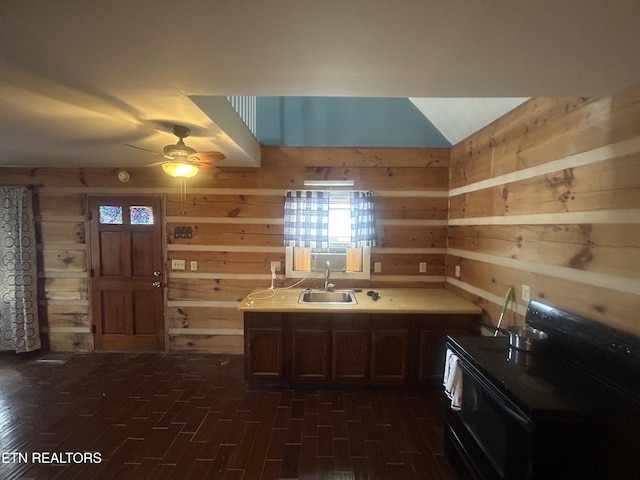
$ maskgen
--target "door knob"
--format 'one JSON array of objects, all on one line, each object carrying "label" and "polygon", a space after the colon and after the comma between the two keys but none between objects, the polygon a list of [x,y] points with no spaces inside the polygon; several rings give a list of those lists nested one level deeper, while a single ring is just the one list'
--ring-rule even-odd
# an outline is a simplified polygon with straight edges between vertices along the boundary
[{"label": "door knob", "polygon": [[154,270],[153,275],[157,277],[161,276],[161,272],[159,271],[155,271]]},{"label": "door knob", "polygon": [[157,281],[152,283],[153,287],[157,288],[161,288],[162,285],[161,282]]}]

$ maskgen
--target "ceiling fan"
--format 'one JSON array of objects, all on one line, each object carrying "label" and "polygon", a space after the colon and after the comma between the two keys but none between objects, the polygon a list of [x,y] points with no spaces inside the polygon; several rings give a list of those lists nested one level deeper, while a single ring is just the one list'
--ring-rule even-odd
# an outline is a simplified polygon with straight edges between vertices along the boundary
[{"label": "ceiling fan", "polygon": [[124,144],[127,146],[148,152],[165,158],[165,160],[147,165],[161,165],[164,172],[171,176],[176,177],[190,178],[194,176],[198,173],[200,167],[210,167],[210,164],[226,158],[224,154],[216,151],[202,152],[198,152],[184,143],[184,138],[188,137],[191,131],[188,127],[177,125],[172,125],[172,133],[178,137],[178,142],[174,144],[165,145],[163,149],[163,154],[130,144]]}]

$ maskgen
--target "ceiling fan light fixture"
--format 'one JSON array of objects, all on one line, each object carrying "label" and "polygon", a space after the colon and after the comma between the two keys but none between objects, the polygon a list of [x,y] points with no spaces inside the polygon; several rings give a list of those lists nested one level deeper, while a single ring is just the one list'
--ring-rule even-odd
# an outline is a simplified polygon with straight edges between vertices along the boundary
[{"label": "ceiling fan light fixture", "polygon": [[174,160],[162,164],[162,168],[165,173],[173,177],[180,178],[189,178],[193,177],[197,174],[199,170],[198,166],[188,162]]},{"label": "ceiling fan light fixture", "polygon": [[196,153],[196,150],[186,145],[180,140],[177,144],[173,144],[167,145],[163,148],[163,152],[165,156],[170,157],[187,157]]}]

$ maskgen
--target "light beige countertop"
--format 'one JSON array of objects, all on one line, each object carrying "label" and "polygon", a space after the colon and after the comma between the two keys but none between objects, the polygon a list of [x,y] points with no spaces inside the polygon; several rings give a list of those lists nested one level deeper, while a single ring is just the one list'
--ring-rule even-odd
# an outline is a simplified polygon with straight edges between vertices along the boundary
[{"label": "light beige countertop", "polygon": [[325,312],[374,313],[394,313],[477,314],[481,313],[481,308],[445,289],[415,288],[382,288],[372,289],[379,293],[379,298],[376,302],[366,293],[369,289],[354,293],[358,304],[304,304],[298,303],[300,292],[304,290],[300,288],[267,290],[258,287],[240,302],[238,309],[245,312]]}]

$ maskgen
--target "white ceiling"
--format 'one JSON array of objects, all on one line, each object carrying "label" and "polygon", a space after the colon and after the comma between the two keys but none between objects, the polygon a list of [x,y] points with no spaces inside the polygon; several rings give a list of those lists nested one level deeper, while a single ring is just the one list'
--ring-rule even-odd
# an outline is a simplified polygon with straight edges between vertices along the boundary
[{"label": "white ceiling", "polygon": [[433,124],[451,144],[455,145],[483,127],[491,123],[527,100],[527,97],[487,98],[409,98],[414,104]]},{"label": "white ceiling", "polygon": [[154,151],[175,140],[167,126],[177,122],[192,127],[193,133],[186,143],[199,150],[220,150],[229,157],[228,164],[246,164],[250,155],[189,100],[189,95],[399,96],[412,98],[485,97],[591,96],[610,95],[640,81],[640,7],[637,0],[540,0],[533,2],[506,0],[403,0],[330,0],[318,1],[280,0],[111,0],[107,2],[18,0],[3,0],[0,27],[0,165],[53,166],[137,166],[155,160],[152,155],[122,146],[128,142]]}]

